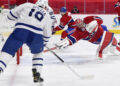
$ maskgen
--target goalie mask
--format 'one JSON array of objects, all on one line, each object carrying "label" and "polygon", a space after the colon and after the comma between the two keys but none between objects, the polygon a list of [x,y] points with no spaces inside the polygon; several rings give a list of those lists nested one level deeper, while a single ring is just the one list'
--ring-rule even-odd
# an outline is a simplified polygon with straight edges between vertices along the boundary
[{"label": "goalie mask", "polygon": [[79,18],[75,20],[76,26],[79,26],[77,27],[81,28],[85,27],[85,24],[82,19]]}]

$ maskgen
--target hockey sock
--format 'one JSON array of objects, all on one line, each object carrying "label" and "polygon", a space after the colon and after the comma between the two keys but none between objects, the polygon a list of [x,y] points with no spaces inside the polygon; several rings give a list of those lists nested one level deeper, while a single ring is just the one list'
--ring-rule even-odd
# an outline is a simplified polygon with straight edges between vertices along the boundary
[{"label": "hockey sock", "polygon": [[4,69],[8,66],[7,65],[12,58],[13,57],[9,54],[4,52],[2,52],[0,56],[0,69],[3,73]]}]

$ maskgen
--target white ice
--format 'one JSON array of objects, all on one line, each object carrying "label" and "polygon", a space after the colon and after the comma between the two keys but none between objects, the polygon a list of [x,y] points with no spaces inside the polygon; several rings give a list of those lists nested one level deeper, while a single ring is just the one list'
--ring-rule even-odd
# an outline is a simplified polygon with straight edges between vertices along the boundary
[{"label": "white ice", "polygon": [[[96,56],[96,50],[98,46],[96,45],[94,45],[85,41],[81,41],[79,42],[73,46],[70,47],[64,50],[59,51],[55,51],[63,60],[64,58],[65,63],[71,67],[73,69],[82,77],[82,76],[86,76],[87,77],[92,76],[92,78],[88,78],[82,79],[78,78],[74,73],[70,71],[68,67],[66,67],[66,65],[60,62],[52,53],[48,52],[43,55],[44,59],[44,64],[42,73],[42,77],[43,77],[45,81],[43,86],[120,86],[120,56],[114,56],[108,55],[106,59],[101,60],[97,60]],[[4,73],[0,75],[0,86],[35,86],[32,79],[32,70],[31,72],[32,66],[32,54],[28,53],[24,53],[20,61],[21,61],[20,65],[16,65],[16,62],[14,58],[9,64]],[[56,38],[52,37],[54,38],[50,40],[52,41],[56,40]]]}]

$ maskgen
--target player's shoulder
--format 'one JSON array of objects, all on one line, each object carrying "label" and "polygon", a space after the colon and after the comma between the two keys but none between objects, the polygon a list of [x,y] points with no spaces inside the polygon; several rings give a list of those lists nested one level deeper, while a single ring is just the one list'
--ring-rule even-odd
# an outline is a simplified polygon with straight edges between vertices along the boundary
[{"label": "player's shoulder", "polygon": [[94,20],[94,16],[88,16],[83,19],[84,23],[88,24],[89,23]]},{"label": "player's shoulder", "polygon": [[94,16],[93,18],[97,20],[104,20],[102,18],[98,16]]},{"label": "player's shoulder", "polygon": [[23,4],[19,5],[23,7],[24,7],[24,8],[33,6],[35,4],[31,3],[25,3]]},{"label": "player's shoulder", "polygon": [[54,12],[53,9],[49,6],[46,8],[49,10],[47,10],[51,16],[52,14],[53,16]]},{"label": "player's shoulder", "polygon": [[71,17],[71,13],[70,12],[66,12],[62,17],[64,20],[64,18],[68,18]]},{"label": "player's shoulder", "polygon": [[84,19],[96,17],[94,16],[86,16]]},{"label": "player's shoulder", "polygon": [[51,11],[53,11],[53,9],[49,6],[48,5],[48,10]]},{"label": "player's shoulder", "polygon": [[94,18],[91,16],[87,16],[85,17],[84,17],[83,21],[84,19],[84,23],[85,22]]},{"label": "player's shoulder", "polygon": [[71,13],[69,12],[66,13],[67,16],[71,16]]},{"label": "player's shoulder", "polygon": [[27,6],[31,5],[35,5],[32,3],[27,2],[27,3],[22,4]]}]

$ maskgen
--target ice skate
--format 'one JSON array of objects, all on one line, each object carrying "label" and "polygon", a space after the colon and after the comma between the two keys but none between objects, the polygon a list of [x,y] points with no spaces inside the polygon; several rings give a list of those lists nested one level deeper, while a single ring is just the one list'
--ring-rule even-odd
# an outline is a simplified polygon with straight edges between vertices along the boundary
[{"label": "ice skate", "polygon": [[33,75],[33,82],[34,82],[36,86],[43,86],[44,79],[40,77],[40,73],[39,72],[38,73],[36,69],[32,69]]}]

